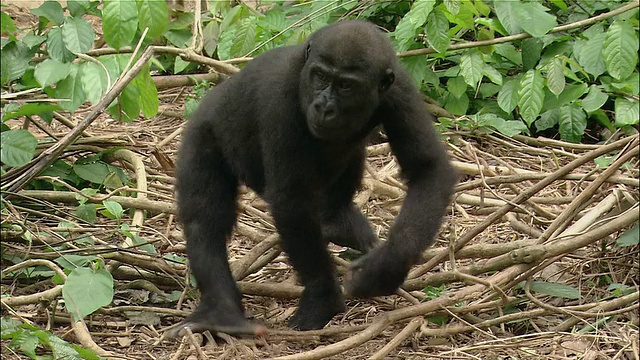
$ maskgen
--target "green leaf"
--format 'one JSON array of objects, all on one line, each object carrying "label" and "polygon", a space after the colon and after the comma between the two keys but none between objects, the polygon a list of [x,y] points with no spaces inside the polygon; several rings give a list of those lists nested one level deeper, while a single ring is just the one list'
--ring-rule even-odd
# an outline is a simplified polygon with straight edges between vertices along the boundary
[{"label": "green leaf", "polygon": [[469,106],[469,99],[465,93],[461,97],[456,97],[452,94],[448,94],[445,98],[444,104],[444,108],[453,114],[458,116],[465,115]]},{"label": "green leaf", "polygon": [[459,98],[464,94],[465,94],[467,87],[467,85],[463,77],[459,76],[454,78],[450,78],[447,82],[447,90],[453,95],[457,98]]},{"label": "green leaf", "polygon": [[515,14],[515,7],[517,7],[514,1],[494,1],[494,7],[498,18],[500,22],[507,31],[511,34],[517,34],[522,32],[522,28],[519,24]]},{"label": "green leaf", "polygon": [[554,108],[541,114],[540,118],[535,122],[536,129],[539,131],[543,131],[555,127],[559,123],[560,119],[560,112],[558,108]]},{"label": "green leaf", "polygon": [[617,97],[615,100],[615,125],[617,126],[634,125],[638,124],[640,119],[639,107],[640,105],[638,100],[629,98]]},{"label": "green leaf", "polygon": [[47,50],[49,54],[52,58],[61,62],[70,62],[75,59],[75,55],[70,51],[66,47],[64,41],[62,29],[59,27],[53,27],[49,32],[47,38]]},{"label": "green leaf", "polygon": [[556,96],[549,91],[545,94],[542,110],[543,112],[553,108],[557,108],[571,103],[578,99],[587,92],[588,88],[586,84],[582,83],[583,84],[567,84],[563,92],[558,96]]},{"label": "green leaf", "polygon": [[21,105],[18,109],[6,112],[2,119],[4,121],[22,116],[26,116],[37,115],[45,116],[44,113],[49,113],[53,111],[60,110],[60,108],[58,105],[49,103],[26,103],[23,105]]},{"label": "green leaf", "polygon": [[69,254],[56,258],[54,261],[66,270],[73,270],[80,267],[85,267],[89,264],[100,259],[96,256],[90,255],[80,255]]},{"label": "green leaf", "polygon": [[116,219],[120,219],[124,213],[124,210],[120,204],[116,201],[107,199],[102,202],[108,212],[113,215]]},{"label": "green leaf", "polygon": [[32,49],[35,47],[39,47],[42,43],[46,41],[46,36],[36,35],[31,32],[29,32],[22,38],[22,42],[30,49]]},{"label": "green leaf", "polygon": [[86,19],[69,17],[65,21],[62,27],[63,42],[64,42],[66,48],[73,53],[85,53],[93,47],[94,33],[92,26],[85,20]]},{"label": "green leaf", "polygon": [[55,96],[59,99],[65,99],[60,101],[60,107],[72,113],[82,105],[86,99],[86,95],[82,87],[81,77],[78,73],[79,66],[76,64],[72,64],[71,70],[69,76],[57,84],[55,91]]},{"label": "green leaf", "polygon": [[544,93],[543,89],[544,83],[544,79],[538,70],[532,70],[527,71],[527,72],[521,81],[520,86],[518,104],[521,116],[529,126],[534,122],[541,111],[544,99]]},{"label": "green leaf", "polygon": [[73,165],[73,172],[81,178],[92,183],[101,185],[109,174],[110,170],[108,168],[106,163],[102,162],[94,162],[96,163],[82,164],[77,164],[77,163]]},{"label": "green leaf", "polygon": [[67,0],[67,9],[72,17],[80,17],[85,14],[88,13],[91,8],[91,4],[89,0]]},{"label": "green leaf", "polygon": [[130,45],[133,41],[135,37],[138,24],[138,13],[135,1],[104,0],[103,12],[103,24],[104,38],[107,44],[117,49]]},{"label": "green leaf", "polygon": [[522,58],[523,70],[527,71],[534,68],[538,63],[541,57],[541,53],[543,48],[543,42],[539,39],[533,38],[523,39],[521,47],[522,49]]},{"label": "green leaf", "polygon": [[[0,34],[4,35],[7,34],[13,36],[14,34],[17,30],[14,23],[12,18],[6,13],[2,10],[0,13],[1,18],[0,21]],[[15,37],[11,39],[15,41]]]},{"label": "green leaf", "polygon": [[159,101],[157,89],[150,74],[149,65],[145,65],[145,67],[133,81],[139,90],[139,100],[141,111],[146,118],[151,118],[157,114],[159,106]]},{"label": "green leaf", "polygon": [[[181,48],[188,47],[191,41],[193,34],[190,29],[179,29],[175,30],[168,30],[163,34],[166,39],[174,45]],[[236,29],[233,29],[234,35]]]},{"label": "green leaf", "polygon": [[433,72],[429,66],[427,60],[427,56],[412,56],[402,58],[401,61],[407,71],[408,71],[417,87],[420,88],[422,84],[426,79],[428,74]]},{"label": "green leaf", "polygon": [[73,317],[77,321],[94,312],[102,307],[110,304],[113,299],[114,292],[113,287],[113,278],[109,272],[105,269],[93,270],[89,268],[76,268],[68,275],[62,291],[66,309]]},{"label": "green leaf", "polygon": [[0,54],[0,75],[2,83],[5,84],[20,78],[24,75],[30,63],[32,52],[22,43],[11,42],[3,48]]},{"label": "green leaf", "polygon": [[241,21],[236,32],[236,36],[234,42],[231,46],[231,52],[232,56],[244,56],[250,52],[255,47],[256,43],[256,33],[257,25],[255,17],[248,17]]},{"label": "green leaf", "polygon": [[212,21],[207,24],[203,30],[203,49],[208,56],[213,56],[217,47],[220,35],[220,28],[218,22]]},{"label": "green leaf", "polygon": [[568,105],[560,108],[559,115],[559,132],[563,140],[578,143],[580,142],[586,128],[587,120],[585,112],[579,107],[575,105]]},{"label": "green leaf", "polygon": [[548,33],[552,28],[556,26],[556,17],[547,13],[547,8],[536,2],[513,2],[512,6],[514,18],[518,25],[525,31],[534,37],[539,38]]},{"label": "green leaf", "polygon": [[76,216],[81,219],[89,223],[95,223],[97,216],[97,206],[94,204],[87,203],[76,206]]},{"label": "green leaf", "polygon": [[474,88],[476,87],[478,82],[482,79],[482,72],[484,63],[481,54],[479,50],[475,49],[470,49],[462,54],[460,61],[460,72],[464,79],[467,84]]},{"label": "green leaf", "polygon": [[605,104],[608,99],[608,95],[601,91],[599,87],[595,85],[592,85],[589,90],[589,92],[586,97],[582,101],[583,109],[589,113],[591,113],[601,108]]},{"label": "green leaf", "polygon": [[32,14],[45,18],[55,24],[58,25],[62,24],[64,20],[64,14],[63,10],[61,6],[58,2],[54,1],[44,1],[40,7],[30,10]]},{"label": "green leaf", "polygon": [[449,22],[445,14],[438,9],[434,9],[428,16],[425,31],[428,43],[433,49],[440,53],[445,53],[450,44],[451,39],[448,33],[449,27]]},{"label": "green leaf", "polygon": [[17,130],[11,130],[0,132],[1,140],[0,144],[1,162],[9,166],[17,167],[28,163],[34,156],[37,144],[37,140],[33,134],[26,130],[21,129]]},{"label": "green leaf", "polygon": [[617,20],[609,27],[602,51],[608,72],[618,80],[623,80],[630,76],[636,67],[638,60],[638,38],[636,32],[630,22]]},{"label": "green leaf", "polygon": [[54,59],[46,59],[35,67],[34,75],[40,86],[44,87],[49,86],[56,83],[61,80],[65,79],[70,73],[71,69],[71,63],[64,63]]},{"label": "green leaf", "polygon": [[81,83],[87,99],[93,104],[97,104],[108,89],[108,81],[107,74],[101,66],[92,62],[83,63],[81,74]]},{"label": "green leaf", "polygon": [[528,130],[526,126],[522,121],[516,120],[507,121],[507,120],[501,118],[494,114],[489,113],[487,114],[482,114],[477,117],[477,123],[479,127],[490,127],[509,137],[522,133],[526,133]]},{"label": "green leaf", "polygon": [[564,90],[565,84],[565,77],[563,73],[564,65],[563,60],[559,57],[555,57],[549,65],[549,69],[547,75],[547,86],[552,93],[559,95]]},{"label": "green leaf", "polygon": [[434,8],[436,1],[434,0],[416,0],[412,5],[410,10],[399,22],[393,34],[393,36],[396,42],[396,51],[406,51],[414,41],[418,29],[422,28],[426,22],[428,16]]},{"label": "green leaf", "polygon": [[637,223],[634,227],[626,231],[617,239],[616,244],[617,247],[624,247],[638,245],[640,242],[640,229]]},{"label": "green leaf", "polygon": [[502,44],[497,44],[493,46],[496,53],[516,65],[522,65],[522,55],[513,45],[506,43]]},{"label": "green leaf", "polygon": [[444,0],[443,2],[446,8],[452,15],[456,15],[460,10],[460,5],[459,0]]},{"label": "green leaf", "polygon": [[571,286],[564,284],[552,282],[540,281],[532,281],[530,285],[530,290],[534,292],[555,297],[575,300],[580,299],[581,295],[579,290]]},{"label": "green leaf", "polygon": [[604,57],[602,54],[602,50],[605,42],[605,33],[601,33],[588,40],[583,42],[580,47],[576,46],[582,42],[576,42],[574,46],[574,55],[582,68],[588,73],[592,75],[596,78],[605,72],[606,68]]},{"label": "green leaf", "polygon": [[130,83],[120,94],[116,103],[108,108],[109,113],[118,121],[129,122],[133,121],[138,118],[140,111],[139,101],[140,91],[135,83]]},{"label": "green leaf", "polygon": [[490,65],[486,63],[483,63],[482,72],[483,75],[487,77],[490,81],[497,85],[502,85],[503,81],[502,75],[500,72]]},{"label": "green leaf", "polygon": [[[149,28],[147,35],[152,39],[158,38],[167,29],[169,22],[169,10],[166,1],[148,0],[137,0],[138,14],[138,27],[141,32],[147,27]],[[216,23],[214,20],[210,23]]]},{"label": "green leaf", "polygon": [[513,79],[506,82],[498,94],[497,101],[500,108],[507,113],[511,113],[516,107],[518,103],[519,95],[520,83],[517,79]]}]

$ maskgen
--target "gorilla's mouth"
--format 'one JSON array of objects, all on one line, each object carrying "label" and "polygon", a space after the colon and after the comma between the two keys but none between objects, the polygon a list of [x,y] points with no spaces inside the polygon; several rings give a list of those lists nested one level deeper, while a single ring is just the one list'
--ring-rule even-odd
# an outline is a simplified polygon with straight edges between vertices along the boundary
[{"label": "gorilla's mouth", "polygon": [[346,139],[348,136],[348,131],[340,126],[330,127],[332,126],[324,126],[316,124],[309,124],[308,128],[313,136],[321,140],[330,141],[340,141]]}]

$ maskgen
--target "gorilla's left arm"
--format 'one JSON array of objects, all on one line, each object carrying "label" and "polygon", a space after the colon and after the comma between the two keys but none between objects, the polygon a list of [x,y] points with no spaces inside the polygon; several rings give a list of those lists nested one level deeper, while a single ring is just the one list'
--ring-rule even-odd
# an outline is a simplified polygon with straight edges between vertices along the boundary
[{"label": "gorilla's left arm", "polygon": [[442,218],[447,207],[457,178],[455,171],[448,159],[444,146],[432,124],[433,118],[426,109],[420,95],[403,72],[399,72],[395,83],[386,95],[377,113],[384,128],[408,186],[408,191],[400,212],[391,229],[387,241],[354,263],[350,280],[345,285],[348,294],[360,297],[366,297],[393,294],[405,279],[410,267],[418,261],[423,250],[432,244],[439,230]]}]

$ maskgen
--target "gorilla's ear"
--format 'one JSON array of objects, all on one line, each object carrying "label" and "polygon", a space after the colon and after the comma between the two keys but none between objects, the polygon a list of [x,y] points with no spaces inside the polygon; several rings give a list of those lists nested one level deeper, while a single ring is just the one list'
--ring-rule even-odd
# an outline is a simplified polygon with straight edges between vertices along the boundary
[{"label": "gorilla's ear", "polygon": [[305,61],[307,61],[309,57],[311,49],[311,42],[309,42],[306,47],[305,52]]},{"label": "gorilla's ear", "polygon": [[379,88],[381,92],[383,92],[389,89],[394,82],[395,80],[395,76],[393,70],[389,68],[389,69],[386,70],[384,75],[380,83]]}]

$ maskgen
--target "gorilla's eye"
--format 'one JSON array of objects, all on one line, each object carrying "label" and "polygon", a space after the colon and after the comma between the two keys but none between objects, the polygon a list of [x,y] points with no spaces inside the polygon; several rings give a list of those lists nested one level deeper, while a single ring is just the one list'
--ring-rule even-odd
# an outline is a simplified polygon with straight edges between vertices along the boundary
[{"label": "gorilla's eye", "polygon": [[315,75],[318,81],[319,81],[324,84],[328,83],[330,80],[328,76],[321,72],[316,72]]},{"label": "gorilla's eye", "polygon": [[352,85],[351,82],[343,80],[341,81],[339,81],[337,85],[340,91],[349,91],[352,89]]}]

